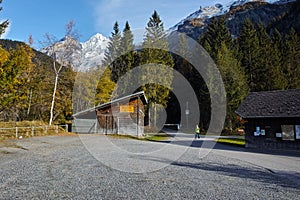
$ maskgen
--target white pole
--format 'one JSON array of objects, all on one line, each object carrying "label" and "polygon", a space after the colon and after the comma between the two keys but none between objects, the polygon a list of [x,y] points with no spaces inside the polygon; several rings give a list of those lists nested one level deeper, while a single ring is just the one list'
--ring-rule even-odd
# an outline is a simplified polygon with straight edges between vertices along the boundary
[{"label": "white pole", "polygon": [[34,135],[34,126],[32,126],[32,132],[31,130],[32,134],[32,138]]},{"label": "white pole", "polygon": [[119,120],[119,116],[117,116],[117,134],[119,134],[119,127],[120,123]]},{"label": "white pole", "polygon": [[16,127],[16,138],[18,138],[18,127]]}]

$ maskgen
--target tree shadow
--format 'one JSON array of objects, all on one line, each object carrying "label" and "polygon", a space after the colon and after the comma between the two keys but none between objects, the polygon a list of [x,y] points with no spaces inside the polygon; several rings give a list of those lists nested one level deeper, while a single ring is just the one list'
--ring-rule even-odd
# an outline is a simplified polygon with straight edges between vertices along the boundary
[{"label": "tree shadow", "polygon": [[296,172],[288,172],[278,171],[274,172],[266,168],[261,167],[257,166],[245,167],[234,164],[225,164],[214,162],[202,162],[194,163],[190,162],[172,161],[164,158],[158,157],[142,156],[138,158],[140,159],[168,164],[171,166],[201,170],[211,172],[215,172],[216,174],[238,178],[241,178],[247,180],[251,180],[265,184],[274,184],[282,187],[300,189],[300,173]]},{"label": "tree shadow", "polygon": [[[215,172],[222,175],[241,178],[245,179],[249,179],[260,182],[264,183],[273,184],[279,185],[283,187],[290,187],[299,189],[300,187],[300,183],[296,181],[300,177],[300,173],[291,172],[289,173],[285,172],[275,173],[266,169],[265,168],[266,171],[263,170],[258,168],[247,168],[238,166],[233,164],[225,165],[214,163],[215,164],[201,163],[176,162],[174,162],[170,164],[174,166],[184,167],[203,170],[208,171]],[[294,181],[289,178],[291,177],[295,177]]]},{"label": "tree shadow", "polygon": [[275,155],[285,156],[296,157],[300,157],[300,151],[293,150],[289,150],[269,149],[263,149],[247,148],[228,144],[218,143],[214,141],[204,141],[200,139],[199,141],[198,139],[193,141],[189,140],[183,140],[163,141],[157,141],[155,142],[168,143],[173,145],[188,146],[194,148],[209,148],[213,146],[213,149],[230,151],[241,152],[264,154]]}]

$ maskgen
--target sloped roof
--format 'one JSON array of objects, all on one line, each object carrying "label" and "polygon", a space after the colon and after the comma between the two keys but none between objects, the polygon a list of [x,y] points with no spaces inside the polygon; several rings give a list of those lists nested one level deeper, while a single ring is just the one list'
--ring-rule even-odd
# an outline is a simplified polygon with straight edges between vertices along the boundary
[{"label": "sloped roof", "polygon": [[144,91],[140,91],[142,92],[139,92],[126,96],[116,99],[115,99],[111,101],[94,107],[81,111],[77,113],[73,114],[73,117],[77,117],[85,115],[87,115],[87,116],[91,114],[93,116],[95,116],[95,112],[97,109],[104,108],[108,106],[110,106],[115,103],[122,102],[123,102],[129,99],[140,97],[144,104],[148,103],[147,102],[147,99],[144,93]]},{"label": "sloped roof", "polygon": [[300,89],[296,89],[294,90],[271,91],[259,92],[253,92],[248,95],[244,101],[237,110],[236,113],[243,118],[281,118],[296,117],[300,117]]}]

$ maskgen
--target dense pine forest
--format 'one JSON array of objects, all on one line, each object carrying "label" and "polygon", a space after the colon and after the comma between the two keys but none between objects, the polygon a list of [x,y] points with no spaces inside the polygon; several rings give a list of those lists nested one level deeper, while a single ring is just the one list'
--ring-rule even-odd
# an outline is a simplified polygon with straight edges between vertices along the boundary
[{"label": "dense pine forest", "polygon": [[[233,131],[242,125],[234,112],[249,92],[272,90],[283,90],[300,88],[300,47],[299,34],[293,27],[287,31],[281,32],[276,29],[270,31],[261,23],[255,23],[246,17],[239,35],[233,37],[225,25],[225,20],[222,16],[213,19],[203,34],[199,37],[198,41],[205,49],[216,63],[224,81],[227,95],[227,116],[224,130]],[[105,57],[105,65],[85,72],[75,72],[70,65],[64,64],[60,73],[56,92],[53,119],[55,123],[64,123],[70,120],[73,109],[77,111],[102,103],[110,101],[112,92],[116,89],[116,83],[125,73],[140,65],[155,63],[169,66],[180,72],[191,84],[198,98],[201,109],[200,126],[206,129],[210,119],[210,101],[207,87],[201,77],[186,60],[163,50],[151,49],[151,46],[168,46],[168,41],[160,15],[155,11],[147,23],[145,36],[142,45],[142,50],[136,51],[130,26],[127,22],[122,32],[119,29],[118,21],[114,24],[110,42]],[[31,48],[29,43],[6,40],[1,40],[0,55],[0,121],[6,121],[39,120],[48,122],[50,115],[50,109],[52,101],[55,76],[53,64],[60,65],[59,63],[53,62],[53,58]],[[164,106],[172,117],[168,117],[169,122],[180,122],[178,111],[172,108],[176,105],[176,99],[170,90],[158,85],[149,84],[138,88],[144,90],[150,102],[155,102]],[[73,86],[76,78],[86,81],[85,87],[81,89],[83,99],[72,99]],[[148,79],[162,79],[171,86],[173,79],[173,74],[168,74],[161,77],[148,77]],[[102,75],[97,84],[96,92],[91,89],[90,85],[95,84],[92,77],[101,72]],[[127,93],[125,87],[129,87],[132,82],[128,81],[123,88],[118,88],[118,95],[122,96]],[[8,25],[2,23],[1,31]],[[115,56],[123,54],[119,57]]]}]

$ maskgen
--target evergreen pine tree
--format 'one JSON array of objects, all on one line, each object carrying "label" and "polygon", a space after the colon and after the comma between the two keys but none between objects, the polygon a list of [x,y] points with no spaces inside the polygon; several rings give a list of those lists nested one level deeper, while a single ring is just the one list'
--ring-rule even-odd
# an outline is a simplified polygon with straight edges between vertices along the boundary
[{"label": "evergreen pine tree", "polygon": [[256,76],[255,77],[256,86],[256,90],[261,91],[267,90],[271,90],[272,88],[272,84],[273,80],[271,79],[273,63],[272,64],[273,58],[271,48],[271,39],[266,30],[264,26],[260,21],[257,26],[257,36],[259,44],[258,55],[257,62],[259,63],[255,72]]},{"label": "evergreen pine tree", "polygon": [[[125,27],[123,31],[123,35],[121,39],[121,43],[122,55],[120,59],[120,68],[119,72],[118,77],[119,78],[124,75],[128,72],[134,67],[135,63],[136,54],[134,50],[133,35],[128,22],[126,22]],[[129,76],[127,80],[123,79],[123,83],[118,83],[118,94],[116,95],[124,95],[128,93],[133,83],[132,82],[129,73]]]},{"label": "evergreen pine tree", "polygon": [[257,71],[260,67],[259,58],[259,41],[257,35],[256,29],[253,23],[247,18],[246,18],[238,40],[239,47],[239,51],[241,54],[241,64],[245,71],[248,77],[248,84],[250,88],[251,91],[257,91],[257,79]]},{"label": "evergreen pine tree", "polygon": [[234,51],[229,49],[224,42],[221,45],[218,50],[216,59],[216,63],[221,74],[225,86],[227,99],[227,114],[226,119],[225,128],[231,131],[236,127],[238,123],[236,117],[235,111],[241,103],[248,93],[249,90],[246,76],[243,69],[241,68],[240,63],[235,57]]},{"label": "evergreen pine tree", "polygon": [[[173,74],[169,73],[169,71],[163,72],[165,69],[163,66],[158,74],[155,69],[161,64],[170,67],[174,67],[174,62],[171,54],[167,51],[168,47],[168,42],[166,33],[165,33],[163,24],[157,12],[155,10],[147,25],[145,37],[142,46],[143,48],[140,53],[140,65],[148,65],[148,69],[151,68],[153,69],[143,72],[147,75],[140,77],[150,83],[161,82],[164,86],[156,84],[147,84],[142,86],[142,90],[144,90],[150,105],[151,106],[158,104],[162,105],[163,107],[167,106],[169,95],[169,89],[166,87],[171,87],[172,82],[173,78]],[[154,126],[155,124],[155,120],[154,118]],[[156,115],[156,112],[153,114]]]},{"label": "evergreen pine tree", "polygon": [[214,17],[211,23],[208,25],[207,30],[199,39],[200,44],[203,46],[213,59],[215,59],[217,55],[218,51],[218,50],[221,46],[222,43],[225,43],[226,46],[231,49],[233,48],[233,41],[230,33],[225,23],[225,18],[223,17],[218,18]]},{"label": "evergreen pine tree", "polygon": [[121,45],[121,34],[119,30],[119,27],[118,22],[115,22],[113,29],[112,36],[108,39],[110,39],[110,41],[108,45],[107,50],[105,53],[104,64],[106,66],[110,66],[110,67],[112,71],[112,79],[115,83],[118,80],[120,72],[120,57],[122,52]]},{"label": "evergreen pine tree", "polygon": [[285,73],[287,81],[287,89],[293,89],[300,88],[300,80],[299,76],[300,72],[300,42],[297,33],[294,28],[291,28],[291,29],[289,33],[286,37],[285,46],[285,54],[284,59],[285,69]]},{"label": "evergreen pine tree", "polygon": [[182,34],[181,33],[178,45],[179,53],[180,51],[180,56],[176,55],[173,55],[176,69],[177,70],[187,78],[191,79],[192,77],[192,71],[193,67],[191,65],[186,59],[190,58],[191,56],[190,50],[188,48],[187,42],[186,35]]},{"label": "evergreen pine tree", "polygon": [[272,64],[270,72],[270,76],[271,84],[270,82],[271,87],[270,90],[282,90],[286,89],[287,85],[287,81],[284,74],[284,67],[283,60],[284,46],[283,39],[280,33],[276,28],[271,36],[271,42],[270,55],[272,60]]}]

